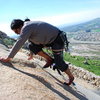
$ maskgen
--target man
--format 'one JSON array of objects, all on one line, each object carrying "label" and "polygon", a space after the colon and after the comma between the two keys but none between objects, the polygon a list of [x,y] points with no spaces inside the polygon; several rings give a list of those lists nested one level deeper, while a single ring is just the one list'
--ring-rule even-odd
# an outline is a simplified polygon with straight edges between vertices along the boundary
[{"label": "man", "polygon": [[[0,58],[0,60],[4,62],[8,62],[11,61],[11,60],[16,54],[26,41],[29,40],[30,44],[29,47],[34,54],[38,54],[38,55],[43,57],[45,58],[47,62],[44,66],[44,68],[46,68],[50,66],[54,62],[58,69],[67,74],[69,78],[69,82],[66,84],[69,85],[73,82],[74,78],[74,77],[70,71],[70,69],[69,69],[67,64],[64,62],[63,57],[64,41],[63,37],[63,33],[56,27],[45,22],[37,21],[28,21],[25,25],[24,21],[23,21],[19,19],[14,19],[11,23],[11,28],[15,33],[20,35],[20,36],[15,44],[12,49],[10,53],[7,58]],[[53,54],[54,56],[54,60],[47,54],[41,49],[45,47],[46,46],[51,47],[52,49]]]}]

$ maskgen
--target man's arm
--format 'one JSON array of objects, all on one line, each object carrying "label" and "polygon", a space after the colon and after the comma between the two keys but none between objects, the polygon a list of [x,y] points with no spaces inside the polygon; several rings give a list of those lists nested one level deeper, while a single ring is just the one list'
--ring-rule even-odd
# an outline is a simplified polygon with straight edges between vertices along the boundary
[{"label": "man's arm", "polygon": [[5,62],[10,62],[11,60],[11,58],[0,58],[0,61]]},{"label": "man's arm", "polygon": [[8,62],[11,61],[11,60],[16,54],[27,40],[29,38],[30,34],[29,32],[29,34],[24,31],[23,30],[23,34],[22,32],[19,38],[13,47],[10,53],[7,58],[0,58],[0,60],[4,62]]}]

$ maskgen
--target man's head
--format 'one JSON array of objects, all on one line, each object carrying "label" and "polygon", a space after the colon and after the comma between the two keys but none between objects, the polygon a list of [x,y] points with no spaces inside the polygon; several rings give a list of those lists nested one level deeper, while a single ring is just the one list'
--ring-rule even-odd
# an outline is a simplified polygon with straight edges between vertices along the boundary
[{"label": "man's head", "polygon": [[21,29],[24,24],[24,21],[23,21],[19,19],[15,19],[11,22],[11,26],[10,26],[13,31],[17,34],[20,34]]},{"label": "man's head", "polygon": [[27,18],[23,21],[25,22],[30,21],[30,20],[31,19]]}]

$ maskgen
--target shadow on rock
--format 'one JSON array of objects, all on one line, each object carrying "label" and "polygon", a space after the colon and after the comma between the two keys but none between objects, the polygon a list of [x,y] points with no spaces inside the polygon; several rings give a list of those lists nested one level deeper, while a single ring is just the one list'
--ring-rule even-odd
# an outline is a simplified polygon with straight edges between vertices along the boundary
[{"label": "shadow on rock", "polygon": [[45,73],[46,72],[56,80],[58,85],[62,87],[64,89],[69,92],[73,95],[80,100],[88,100],[85,95],[78,91],[73,89],[72,87],[68,86],[63,84],[62,81],[61,81],[57,78],[47,71],[45,69]]},{"label": "shadow on rock", "polygon": [[[6,63],[0,62],[7,67],[9,67],[24,74],[29,76],[37,80],[47,87],[49,89],[58,95],[63,99],[66,100],[71,100],[69,98],[62,93],[58,91],[58,90],[53,88],[51,84],[44,79],[43,77],[33,74],[31,74],[27,72],[25,72],[17,68],[11,63]],[[85,99],[84,98],[84,100],[85,100]]]}]

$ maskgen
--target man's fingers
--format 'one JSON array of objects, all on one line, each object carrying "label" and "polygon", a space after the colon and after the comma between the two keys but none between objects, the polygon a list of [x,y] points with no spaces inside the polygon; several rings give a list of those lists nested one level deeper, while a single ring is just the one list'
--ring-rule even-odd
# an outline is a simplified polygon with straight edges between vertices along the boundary
[{"label": "man's fingers", "polygon": [[0,58],[0,61],[5,62],[9,62],[10,60],[10,58]]}]

